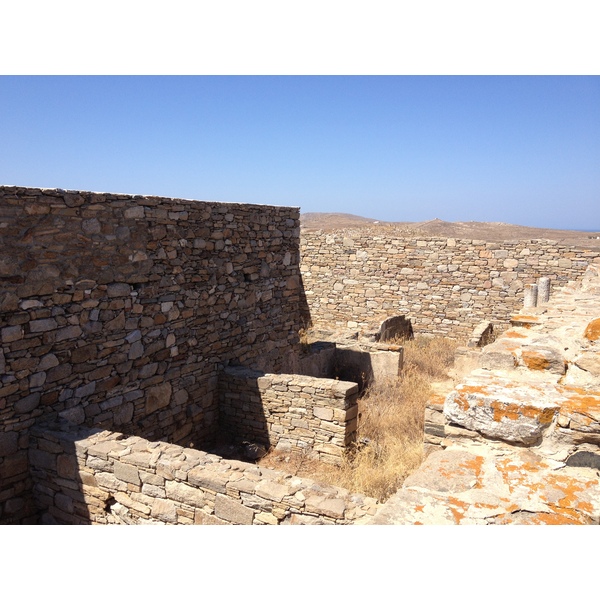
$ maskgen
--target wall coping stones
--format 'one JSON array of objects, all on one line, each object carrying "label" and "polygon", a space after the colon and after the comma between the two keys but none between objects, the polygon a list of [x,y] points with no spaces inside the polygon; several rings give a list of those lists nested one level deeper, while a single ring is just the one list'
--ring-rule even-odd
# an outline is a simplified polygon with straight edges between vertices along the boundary
[{"label": "wall coping stones", "polygon": [[[63,454],[75,456],[74,438],[78,440],[79,483],[71,505],[57,508],[64,494],[64,483],[50,463],[34,470],[35,489],[41,492],[35,497],[40,509],[46,514],[43,521],[111,523],[185,523],[280,524],[296,522],[304,516],[323,524],[346,524],[359,523],[375,513],[377,501],[359,494],[350,494],[345,490],[240,461],[231,461],[197,450],[179,447],[165,442],[151,442],[135,437],[128,437],[107,431],[95,432],[60,421],[33,428],[31,452],[52,456],[48,449],[41,450],[41,440],[55,441]],[[149,455],[155,452],[161,453],[155,466],[150,462],[141,461],[138,466],[125,462],[128,456]],[[173,478],[165,479],[159,476],[161,464],[173,474]],[[110,510],[106,504],[112,496],[122,507]],[[106,461],[97,464],[97,456],[103,457]],[[123,454],[123,449],[129,449],[131,454]],[[194,467],[188,470],[184,468],[188,463]]]}]

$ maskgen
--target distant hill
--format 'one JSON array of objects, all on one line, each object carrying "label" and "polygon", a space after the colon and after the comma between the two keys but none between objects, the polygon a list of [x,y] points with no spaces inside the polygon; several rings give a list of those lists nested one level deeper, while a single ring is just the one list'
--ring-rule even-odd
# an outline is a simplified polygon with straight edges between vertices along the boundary
[{"label": "distant hill", "polygon": [[310,212],[308,213],[301,213],[301,226],[310,229],[318,229],[359,227],[379,223],[379,221],[351,214],[343,213],[332,213]]},{"label": "distant hill", "polygon": [[391,229],[402,230],[402,234],[426,235],[436,237],[448,237],[460,239],[479,239],[489,241],[498,241],[524,239],[552,239],[568,245],[596,248],[600,248],[600,232],[588,232],[529,227],[498,222],[449,222],[438,219],[421,222],[394,222],[380,221],[360,216],[343,213],[322,213],[312,212],[300,214],[301,228],[308,230],[315,230],[332,231],[340,229],[371,228],[378,230]]}]

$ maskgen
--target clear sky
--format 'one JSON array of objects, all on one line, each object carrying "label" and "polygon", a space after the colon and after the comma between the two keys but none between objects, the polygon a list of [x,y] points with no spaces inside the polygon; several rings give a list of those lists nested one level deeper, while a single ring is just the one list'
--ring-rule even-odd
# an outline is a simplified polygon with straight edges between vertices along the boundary
[{"label": "clear sky", "polygon": [[600,229],[600,77],[416,76],[89,76],[1,76],[0,81],[0,184],[170,196],[194,199],[300,206],[303,212],[346,212],[383,220],[420,221],[436,218],[452,221],[481,220],[560,228]]}]

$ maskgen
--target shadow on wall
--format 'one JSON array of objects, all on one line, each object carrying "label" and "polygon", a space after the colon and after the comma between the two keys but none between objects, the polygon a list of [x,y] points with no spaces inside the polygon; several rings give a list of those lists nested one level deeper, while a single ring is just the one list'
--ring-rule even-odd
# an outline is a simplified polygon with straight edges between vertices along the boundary
[{"label": "shadow on wall", "polygon": [[[37,510],[40,516],[40,524],[89,524],[93,521],[90,509],[94,513],[93,517],[96,522],[102,522],[103,515],[108,509],[109,495],[98,488],[98,482],[94,476],[82,470],[86,462],[85,457],[79,458],[77,451],[77,443],[84,443],[89,431],[75,428],[62,421],[62,431],[58,425],[61,421],[53,418],[42,422],[31,430],[29,452],[29,464],[31,479],[33,483],[33,496]],[[89,462],[97,467],[107,464],[108,448],[105,453],[97,451],[87,458]],[[93,494],[86,494],[84,490],[85,485],[94,490]],[[122,482],[123,489],[127,487],[126,482]]]},{"label": "shadow on wall", "polygon": [[244,442],[263,445],[267,450],[271,445],[271,441],[259,381],[263,373],[242,367],[228,367],[219,376],[219,431],[217,437],[217,443],[220,453],[224,455],[223,448],[228,445],[239,446]]},{"label": "shadow on wall", "polygon": [[346,348],[337,348],[335,353],[334,372],[334,377],[340,380],[353,382],[359,385],[359,393],[361,394],[373,383],[375,376],[372,361],[371,354],[368,352]]},{"label": "shadow on wall", "polygon": [[304,283],[302,275],[300,273],[299,278],[300,283],[299,288],[299,313],[300,321],[303,325],[303,328],[306,329],[312,327],[312,319],[309,306],[306,295]]}]

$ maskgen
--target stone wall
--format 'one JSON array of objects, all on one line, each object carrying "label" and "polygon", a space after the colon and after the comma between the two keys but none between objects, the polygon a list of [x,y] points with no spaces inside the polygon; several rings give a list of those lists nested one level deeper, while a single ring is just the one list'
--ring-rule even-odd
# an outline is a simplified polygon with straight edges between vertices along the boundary
[{"label": "stone wall", "polygon": [[358,385],[354,383],[296,375],[283,375],[267,374],[242,368],[229,367],[220,375],[220,430],[229,433],[235,442],[248,441],[256,442],[285,451],[298,452],[307,452],[319,459],[334,464],[340,463],[346,447],[355,439],[358,415]]},{"label": "stone wall", "polygon": [[233,360],[258,369],[282,370],[291,345],[296,341],[305,305],[299,284],[299,209],[58,190],[0,187],[0,523],[25,522],[33,516],[27,453],[31,425],[53,412],[75,423],[184,444],[208,442],[214,436],[218,422],[217,385],[219,367]]},{"label": "stone wall", "polygon": [[350,524],[363,521],[375,513],[377,500],[334,487],[321,485],[309,480],[243,462],[228,460],[196,450],[107,431],[93,431],[64,423],[44,428],[38,427],[33,430],[30,448],[35,500],[44,523],[97,524],[128,523],[201,524]]},{"label": "stone wall", "polygon": [[495,326],[507,324],[509,316],[522,308],[524,284],[536,282],[539,277],[549,277],[554,289],[580,277],[594,258],[600,256],[599,250],[569,247],[547,240],[493,242],[425,237],[406,237],[406,233],[390,228],[384,230],[345,230],[331,233],[303,231],[301,242],[301,271],[313,325],[327,327],[371,328],[390,316],[401,314],[410,318],[416,333],[426,332],[466,339],[480,320],[492,320]]}]

